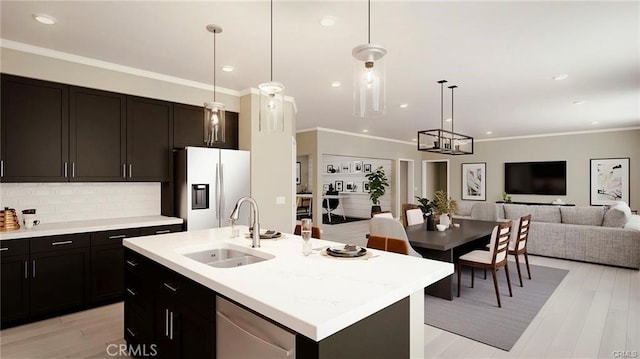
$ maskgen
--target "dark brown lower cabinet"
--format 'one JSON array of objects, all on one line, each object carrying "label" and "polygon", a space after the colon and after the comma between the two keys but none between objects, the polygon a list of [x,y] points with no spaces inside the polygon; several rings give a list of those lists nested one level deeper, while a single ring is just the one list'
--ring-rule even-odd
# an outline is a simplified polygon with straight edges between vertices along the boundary
[{"label": "dark brown lower cabinet", "polygon": [[135,228],[133,229],[127,229],[97,232],[91,233],[91,301],[95,303],[121,299],[123,294],[124,282],[124,268],[122,265],[124,257],[124,248],[121,241],[126,238],[135,237],[140,236],[140,229]]},{"label": "dark brown lower cabinet", "polygon": [[3,322],[19,320],[26,318],[29,314],[29,273],[28,268],[29,258],[28,253],[25,255],[2,257],[0,264],[0,284],[1,288],[0,295],[0,302],[1,306],[0,313]]}]

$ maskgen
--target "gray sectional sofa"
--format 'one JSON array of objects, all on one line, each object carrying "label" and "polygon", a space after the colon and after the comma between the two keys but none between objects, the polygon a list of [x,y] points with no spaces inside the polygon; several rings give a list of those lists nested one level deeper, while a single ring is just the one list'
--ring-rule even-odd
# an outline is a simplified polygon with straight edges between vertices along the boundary
[{"label": "gray sectional sofa", "polygon": [[496,220],[517,219],[526,214],[532,215],[528,247],[528,253],[533,254],[631,268],[640,269],[640,216],[631,214],[629,207],[622,202],[610,207],[588,207],[500,204],[481,202],[460,202],[458,217],[485,220]]}]

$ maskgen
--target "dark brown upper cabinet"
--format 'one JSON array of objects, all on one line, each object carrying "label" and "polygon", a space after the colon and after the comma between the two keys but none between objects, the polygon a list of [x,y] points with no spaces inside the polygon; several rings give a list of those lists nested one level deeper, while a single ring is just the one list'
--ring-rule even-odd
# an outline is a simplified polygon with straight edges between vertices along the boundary
[{"label": "dark brown upper cabinet", "polygon": [[169,102],[131,96],[127,96],[127,156],[126,173],[128,181],[169,181],[172,176],[170,165],[173,145],[173,105]]},{"label": "dark brown upper cabinet", "polygon": [[[188,146],[201,147],[205,147],[204,140],[203,108],[196,106],[180,104],[174,104],[174,148],[183,148]],[[215,148],[238,149],[238,113],[227,111],[225,115],[226,126],[225,139],[224,143],[214,145]]]},{"label": "dark brown upper cabinet", "polygon": [[126,181],[126,96],[121,94],[71,86],[70,91],[70,105],[69,152],[71,172],[69,177],[71,181]]},{"label": "dark brown upper cabinet", "polygon": [[68,86],[56,83],[2,74],[1,83],[2,98],[1,123],[1,161],[0,165],[1,181],[6,182],[52,182],[67,181],[70,171],[68,156],[69,95]]}]

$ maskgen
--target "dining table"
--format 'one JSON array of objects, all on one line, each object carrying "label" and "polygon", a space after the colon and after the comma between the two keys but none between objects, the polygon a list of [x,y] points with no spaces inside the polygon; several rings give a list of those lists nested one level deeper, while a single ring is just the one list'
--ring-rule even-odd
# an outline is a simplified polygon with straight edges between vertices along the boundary
[{"label": "dining table", "polygon": [[[408,226],[406,228],[407,237],[412,247],[425,258],[437,260],[452,263],[456,263],[458,258],[463,254],[475,249],[484,248],[489,241],[493,228],[502,222],[455,218],[450,228],[443,231],[431,230],[427,230],[427,224],[425,223]],[[449,300],[453,300],[453,274],[452,274],[426,288],[427,294]]]}]

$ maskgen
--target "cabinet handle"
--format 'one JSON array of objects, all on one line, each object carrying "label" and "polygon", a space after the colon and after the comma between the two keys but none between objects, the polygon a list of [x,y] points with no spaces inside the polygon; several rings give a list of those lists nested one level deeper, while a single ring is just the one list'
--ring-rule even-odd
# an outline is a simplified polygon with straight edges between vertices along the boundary
[{"label": "cabinet handle", "polygon": [[136,335],[134,331],[129,328],[126,329],[129,334],[133,337],[137,336]]},{"label": "cabinet handle", "polygon": [[28,279],[28,262],[26,259],[24,262],[24,278],[27,279]]},{"label": "cabinet handle", "polygon": [[157,234],[164,234],[169,233],[172,231],[170,230],[158,230],[154,233]]},{"label": "cabinet handle", "polygon": [[75,162],[72,162],[72,177],[75,178]]},{"label": "cabinet handle", "polygon": [[125,178],[126,178],[126,164],[123,163],[122,166],[123,170],[122,173],[123,173],[122,177]]},{"label": "cabinet handle", "polygon": [[131,260],[127,260],[126,263],[131,266],[133,267],[137,267],[139,264],[138,262]]},{"label": "cabinet handle", "polygon": [[172,340],[173,340],[173,315],[174,317],[172,310],[170,313],[169,311],[170,317],[170,322],[169,339]]},{"label": "cabinet handle", "polygon": [[129,288],[126,289],[128,293],[129,293],[133,296],[137,295],[137,293],[133,290]]},{"label": "cabinet handle", "polygon": [[53,242],[51,244],[52,246],[63,245],[71,244],[74,242],[70,240],[67,241]]},{"label": "cabinet handle", "polygon": [[168,334],[169,326],[169,310],[167,309],[165,309],[165,336],[168,337],[169,333]]},{"label": "cabinet handle", "polygon": [[0,247],[0,251],[6,251],[10,249],[7,247],[2,247],[1,249]]},{"label": "cabinet handle", "polygon": [[129,178],[133,177],[132,176],[132,164],[129,164]]},{"label": "cabinet handle", "polygon": [[123,234],[124,235],[117,235],[109,236],[108,239],[119,239],[124,238],[127,236]]},{"label": "cabinet handle", "polygon": [[35,278],[36,276],[36,262],[34,259],[32,262],[32,277]]},{"label": "cabinet handle", "polygon": [[164,286],[174,292],[175,292],[179,289],[176,287],[174,287],[167,283],[164,283]]},{"label": "cabinet handle", "polygon": [[4,177],[4,161],[2,160],[0,160],[0,177]]},{"label": "cabinet handle", "polygon": [[67,173],[67,162],[64,162],[64,177],[66,178],[68,176]]}]

